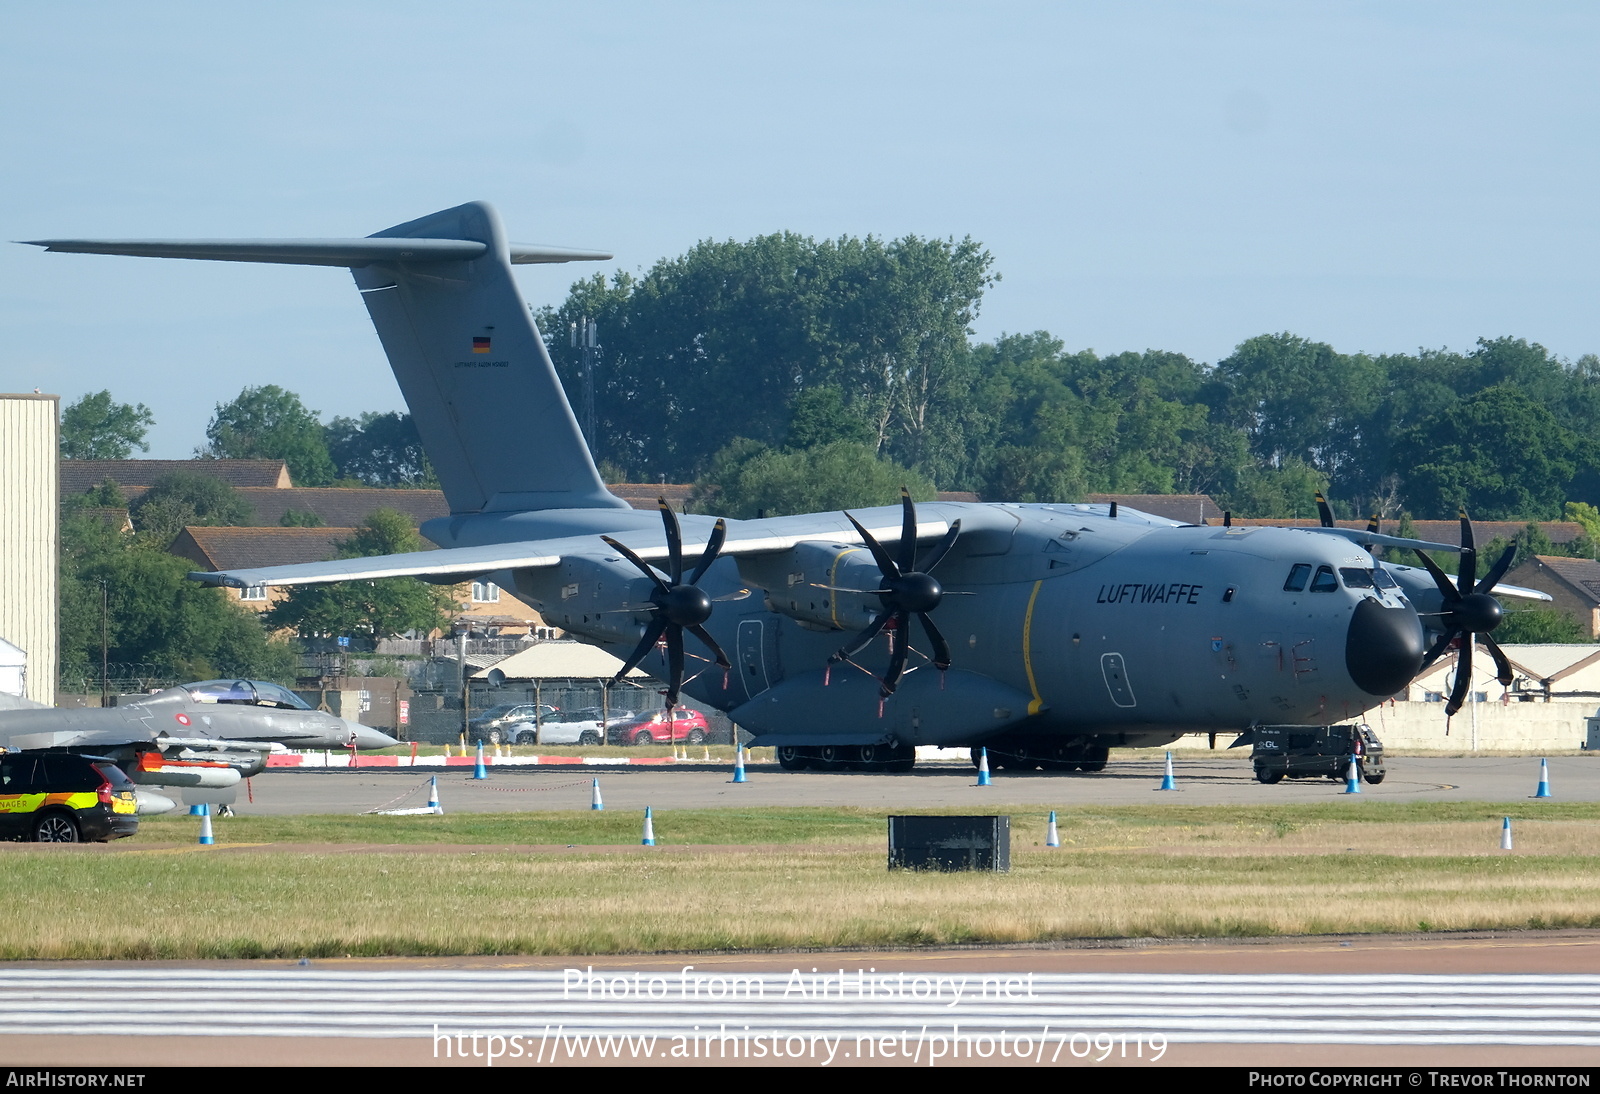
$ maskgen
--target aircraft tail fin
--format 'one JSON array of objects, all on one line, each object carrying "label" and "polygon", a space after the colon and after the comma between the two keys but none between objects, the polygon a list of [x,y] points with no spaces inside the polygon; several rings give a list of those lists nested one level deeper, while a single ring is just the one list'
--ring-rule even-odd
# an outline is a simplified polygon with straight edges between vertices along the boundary
[{"label": "aircraft tail fin", "polygon": [[307,240],[34,240],[51,251],[350,267],[453,514],[565,508],[628,508],[604,487],[538,331],[512,277],[511,264],[609,259],[606,253],[508,243],[494,208],[475,201],[359,238]]}]

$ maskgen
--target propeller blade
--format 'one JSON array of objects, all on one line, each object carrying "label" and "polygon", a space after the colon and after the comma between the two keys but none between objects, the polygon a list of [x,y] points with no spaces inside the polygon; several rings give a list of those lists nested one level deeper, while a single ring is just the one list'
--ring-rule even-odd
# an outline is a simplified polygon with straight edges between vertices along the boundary
[{"label": "propeller blade", "polygon": [[1226,528],[1231,528],[1232,526],[1231,511],[1225,511],[1223,515],[1224,516],[1223,525]]},{"label": "propeller blade", "polygon": [[665,616],[658,616],[648,628],[633,652],[613,679],[613,683],[621,680],[641,663],[644,658],[657,643],[662,633],[669,626]]},{"label": "propeller blade", "polygon": [[720,646],[709,633],[700,625],[696,624],[687,629],[714,653],[715,663],[721,668],[726,669],[731,668],[731,663]]},{"label": "propeller blade", "polygon": [[719,555],[726,536],[726,521],[718,519],[708,540],[706,547],[696,568],[689,579],[690,584],[697,585],[702,577]]},{"label": "propeller blade", "polygon": [[1469,633],[1464,633],[1455,670],[1456,677],[1446,709],[1447,716],[1452,716],[1460,710],[1464,703],[1471,685],[1472,675],[1471,666],[1472,662],[1473,636]]},{"label": "propeller blade", "polygon": [[935,625],[928,614],[924,612],[917,615],[926,633],[933,648],[932,664],[942,671],[949,668],[951,664],[950,649],[944,637]]},{"label": "propeller blade", "polygon": [[1470,519],[1463,508],[1459,512],[1462,551],[1458,568],[1457,588],[1460,595],[1465,596],[1472,592],[1475,584],[1476,570],[1476,554],[1474,536]]},{"label": "propeller blade", "polygon": [[902,533],[899,548],[899,556],[898,564],[902,573],[915,569],[917,522],[914,504],[906,487],[901,486],[902,516]]},{"label": "propeller blade", "polygon": [[1512,684],[1514,677],[1510,664],[1506,656],[1496,642],[1487,633],[1478,635],[1489,651],[1497,668],[1497,679],[1503,686],[1508,687]]},{"label": "propeller blade", "polygon": [[667,628],[666,635],[668,654],[668,686],[666,694],[666,706],[669,711],[677,705],[680,690],[684,675],[684,654],[682,632],[683,628],[674,626]]},{"label": "propeller blade", "polygon": [[959,535],[961,523],[959,519],[952,523],[944,536],[923,561],[921,568],[921,573],[931,573],[952,547]]},{"label": "propeller blade", "polygon": [[885,579],[891,581],[900,576],[900,570],[888,553],[868,531],[849,513],[844,514],[862,537],[865,544],[871,552]]},{"label": "propeller blade", "polygon": [[842,661],[854,655],[876,638],[888,621],[895,613],[888,611],[883,611],[877,616],[872,623],[855,637],[852,641],[829,658],[830,662]]},{"label": "propeller blade", "polygon": [[1366,531],[1370,534],[1380,534],[1381,530],[1381,523],[1379,515],[1375,513],[1370,516],[1368,525]]},{"label": "propeller blade", "polygon": [[1414,553],[1421,559],[1437,586],[1444,595],[1445,603],[1447,607],[1461,599],[1461,595],[1451,583],[1448,575],[1421,549],[1415,549]]},{"label": "propeller blade", "polygon": [[897,623],[896,638],[888,669],[881,683],[880,691],[883,698],[893,694],[904,671],[909,651],[908,613],[900,613],[896,618]]},{"label": "propeller blade", "polygon": [[713,603],[737,601],[748,598],[751,594],[750,588],[742,588],[732,592],[723,594],[719,596],[711,598]]},{"label": "propeller blade", "polygon": [[1428,650],[1418,671],[1419,674],[1430,666],[1441,655],[1458,632],[1454,630],[1448,630],[1435,641],[1432,647]]},{"label": "propeller blade", "polygon": [[682,545],[681,534],[677,517],[663,496],[657,500],[663,520],[669,554],[669,571],[671,584],[675,586],[682,583]]},{"label": "propeller blade", "polygon": [[668,587],[656,570],[647,564],[632,550],[609,536],[601,536],[603,541],[621,554],[653,581],[660,592],[665,593],[669,591]]},{"label": "propeller blade", "polygon": [[1485,576],[1477,585],[1473,592],[1486,593],[1491,591],[1504,575],[1509,568],[1516,552],[1516,544],[1511,544],[1507,548]]},{"label": "propeller blade", "polygon": [[[1322,490],[1317,490],[1317,519],[1322,522],[1323,528],[1333,528],[1333,511],[1328,505],[1328,499],[1322,496]],[[1302,493],[1301,497],[1306,496]]]}]

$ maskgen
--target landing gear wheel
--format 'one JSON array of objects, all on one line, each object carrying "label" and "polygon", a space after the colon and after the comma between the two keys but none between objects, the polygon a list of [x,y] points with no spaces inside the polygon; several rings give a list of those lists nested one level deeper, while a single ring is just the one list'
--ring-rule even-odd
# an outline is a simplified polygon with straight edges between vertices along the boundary
[{"label": "landing gear wheel", "polygon": [[76,822],[70,817],[58,812],[52,812],[43,815],[33,824],[32,837],[34,842],[54,842],[75,843],[80,841],[80,835]]},{"label": "landing gear wheel", "polygon": [[1084,748],[1084,758],[1078,765],[1081,770],[1087,773],[1097,773],[1103,771],[1107,764],[1109,756],[1109,747],[1104,745],[1089,745]]},{"label": "landing gear wheel", "polygon": [[777,759],[781,769],[788,771],[799,771],[804,770],[809,766],[808,759],[803,750],[796,746],[781,746],[776,749]]},{"label": "landing gear wheel", "polygon": [[894,773],[905,773],[911,771],[915,764],[915,747],[911,745],[901,745],[890,751],[888,760],[882,765],[884,770]]},{"label": "landing gear wheel", "polygon": [[829,745],[816,748],[813,754],[816,765],[822,770],[836,770],[840,767],[841,750],[838,746]]}]

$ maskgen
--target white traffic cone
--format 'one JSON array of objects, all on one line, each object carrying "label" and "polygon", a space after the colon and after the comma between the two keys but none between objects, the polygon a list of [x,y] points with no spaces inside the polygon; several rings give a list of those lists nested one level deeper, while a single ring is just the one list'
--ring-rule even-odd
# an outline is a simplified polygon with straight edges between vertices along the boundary
[{"label": "white traffic cone", "polygon": [[1046,840],[1046,847],[1056,848],[1060,846],[1060,841],[1058,832],[1056,811],[1050,811],[1049,816]]},{"label": "white traffic cone", "polygon": [[1345,794],[1361,794],[1361,779],[1360,770],[1354,756],[1352,755],[1347,769]]},{"label": "white traffic cone", "polygon": [[992,784],[991,776],[987,756],[986,747],[980,747],[979,756],[977,782],[977,786],[988,786]]},{"label": "white traffic cone", "polygon": [[747,782],[744,760],[744,753],[742,743],[736,746],[736,754],[732,782],[737,783],[743,783]]},{"label": "white traffic cone", "polygon": [[1551,792],[1548,773],[1548,764],[1547,759],[1541,759],[1540,778],[1535,798],[1549,798],[1553,796]]},{"label": "white traffic cone", "polygon": [[1511,824],[1508,816],[1503,819],[1500,847],[1503,850],[1513,850],[1513,841]]},{"label": "white traffic cone", "polygon": [[432,813],[438,815],[443,815],[443,810],[439,798],[437,786],[437,777],[430,777],[430,797],[428,802],[428,806]]},{"label": "white traffic cone", "polygon": [[598,811],[605,809],[597,776],[593,781],[591,801],[591,810]]},{"label": "white traffic cone", "polygon": [[655,839],[653,829],[652,812],[651,807],[646,807],[643,825],[642,841],[642,845],[649,846],[655,846]]},{"label": "white traffic cone", "polygon": [[1162,782],[1158,790],[1163,791],[1176,791],[1174,772],[1171,751],[1166,751],[1165,768]]},{"label": "white traffic cone", "polygon": [[198,843],[202,845],[215,844],[209,806],[202,804],[201,822]]}]

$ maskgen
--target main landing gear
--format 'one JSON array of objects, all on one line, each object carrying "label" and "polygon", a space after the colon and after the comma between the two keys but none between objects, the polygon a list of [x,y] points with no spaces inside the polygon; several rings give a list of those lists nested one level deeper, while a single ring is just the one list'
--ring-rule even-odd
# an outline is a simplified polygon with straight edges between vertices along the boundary
[{"label": "main landing gear", "polygon": [[915,762],[914,746],[906,745],[893,746],[885,745],[844,746],[825,745],[821,746],[779,746],[776,750],[779,766],[786,771],[812,770],[827,771],[886,772],[904,773],[912,770]]}]

